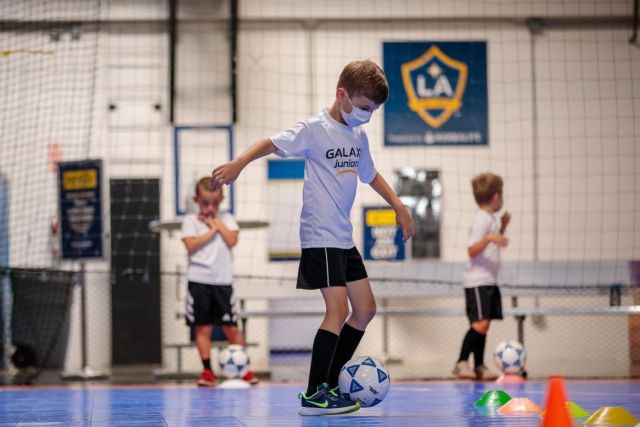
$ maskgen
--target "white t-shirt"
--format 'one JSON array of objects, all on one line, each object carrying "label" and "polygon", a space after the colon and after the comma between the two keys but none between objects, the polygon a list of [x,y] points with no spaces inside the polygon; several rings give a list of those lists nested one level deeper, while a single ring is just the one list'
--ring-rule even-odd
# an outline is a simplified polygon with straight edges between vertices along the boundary
[{"label": "white t-shirt", "polygon": [[[231,251],[218,232],[216,235],[198,250],[189,255],[188,263],[187,276],[188,280],[205,284],[218,285],[231,285],[233,276],[232,269],[232,256]],[[191,214],[184,217],[181,231],[183,239],[187,237],[195,237],[205,233],[209,230],[208,226],[203,222],[198,219],[196,215]],[[221,213],[217,216],[230,231],[238,231],[239,227],[233,216],[229,213]]]},{"label": "white t-shirt", "polygon": [[302,248],[332,247],[346,249],[354,247],[350,214],[357,188],[357,177],[364,183],[368,184],[375,178],[376,172],[370,152],[366,133],[362,127],[349,127],[333,119],[325,109],[317,115],[298,123],[270,138],[272,143],[279,149],[274,153],[282,157],[305,157],[305,169],[303,191],[303,204],[300,223],[300,239]]},{"label": "white t-shirt", "polygon": [[[500,249],[495,243],[490,242],[481,253],[470,259],[463,276],[463,283],[466,288],[491,285],[496,285],[500,262]],[[498,233],[499,229],[496,217],[484,210],[480,209],[476,215],[469,232],[467,246],[470,247],[479,241],[486,235],[490,233]]]}]

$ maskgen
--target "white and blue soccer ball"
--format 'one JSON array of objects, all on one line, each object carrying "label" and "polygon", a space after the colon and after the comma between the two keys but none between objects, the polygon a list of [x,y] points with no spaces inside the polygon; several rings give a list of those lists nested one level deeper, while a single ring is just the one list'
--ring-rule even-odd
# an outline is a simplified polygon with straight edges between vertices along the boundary
[{"label": "white and blue soccer ball", "polygon": [[360,402],[363,407],[369,407],[374,406],[381,402],[385,397],[389,389],[390,381],[389,375],[382,362],[372,357],[356,357],[347,362],[341,369],[339,377],[339,388],[342,396],[350,400]]},{"label": "white and blue soccer ball", "polygon": [[516,341],[508,340],[499,343],[494,352],[494,361],[497,368],[506,374],[520,374],[524,369],[526,361],[526,353],[522,344]]},{"label": "white and blue soccer ball", "polygon": [[218,359],[220,370],[224,376],[231,379],[242,377],[248,372],[250,361],[249,357],[243,347],[244,346],[232,344],[221,350]]}]

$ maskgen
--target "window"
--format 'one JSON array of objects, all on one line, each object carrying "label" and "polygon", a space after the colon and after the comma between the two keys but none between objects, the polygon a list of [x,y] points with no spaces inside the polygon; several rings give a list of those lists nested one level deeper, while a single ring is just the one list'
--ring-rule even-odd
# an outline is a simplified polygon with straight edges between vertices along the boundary
[{"label": "window", "polygon": [[440,231],[442,186],[439,175],[439,171],[417,169],[410,167],[404,167],[396,171],[396,190],[402,202],[409,208],[416,225],[416,232],[410,244],[412,258],[440,258]]}]

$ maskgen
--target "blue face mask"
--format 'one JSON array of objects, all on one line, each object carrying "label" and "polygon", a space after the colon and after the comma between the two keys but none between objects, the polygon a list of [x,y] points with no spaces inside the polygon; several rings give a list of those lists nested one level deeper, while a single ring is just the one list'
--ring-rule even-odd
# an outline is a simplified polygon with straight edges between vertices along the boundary
[{"label": "blue face mask", "polygon": [[341,115],[343,119],[348,126],[353,127],[359,126],[365,124],[369,122],[372,115],[372,111],[366,111],[354,106],[351,102],[348,95],[345,90],[345,96],[351,105],[352,109],[351,113],[346,113],[341,107]]}]

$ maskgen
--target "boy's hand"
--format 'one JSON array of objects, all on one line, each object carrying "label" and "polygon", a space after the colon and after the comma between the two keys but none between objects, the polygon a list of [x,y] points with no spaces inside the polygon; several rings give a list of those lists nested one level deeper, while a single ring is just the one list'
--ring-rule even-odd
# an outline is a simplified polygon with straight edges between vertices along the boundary
[{"label": "boy's hand", "polygon": [[214,169],[212,173],[211,180],[211,185],[214,190],[218,190],[225,184],[231,184],[236,180],[240,173],[243,169],[245,165],[239,159],[235,159],[227,163],[219,166]]},{"label": "boy's hand", "polygon": [[216,231],[218,230],[218,221],[216,218],[208,217],[199,214],[198,219],[206,224],[209,228],[210,229]]},{"label": "boy's hand", "polygon": [[508,245],[509,241],[504,235],[495,233],[493,233],[488,235],[489,240],[494,243],[499,247],[505,247]]},{"label": "boy's hand", "polygon": [[510,213],[509,212],[505,212],[501,217],[501,231],[503,234],[505,230],[510,221],[511,217]]},{"label": "boy's hand", "polygon": [[407,242],[410,238],[414,236],[415,232],[415,224],[412,218],[407,209],[404,207],[396,211],[396,222],[398,226],[402,229],[403,235],[403,242]]}]

